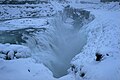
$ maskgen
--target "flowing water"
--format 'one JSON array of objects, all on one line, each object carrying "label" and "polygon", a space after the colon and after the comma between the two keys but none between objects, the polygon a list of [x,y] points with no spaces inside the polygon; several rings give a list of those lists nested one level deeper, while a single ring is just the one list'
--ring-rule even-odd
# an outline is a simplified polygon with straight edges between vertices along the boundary
[{"label": "flowing water", "polygon": [[[31,49],[32,53],[32,58],[34,58],[37,62],[41,62],[50,69],[53,73],[54,77],[60,77],[66,74],[67,74],[67,69],[69,69],[71,60],[76,54],[80,53],[81,50],[86,43],[87,39],[86,33],[82,27],[86,23],[91,21],[90,17],[91,17],[89,12],[84,10],[70,9],[66,9],[64,12],[60,13],[57,14],[54,18],[50,19],[49,20],[50,26],[53,26],[49,28],[27,28],[15,30],[9,31],[1,31],[0,34],[0,42],[3,43],[19,44],[27,46]],[[68,19],[72,21],[68,22],[67,21]],[[79,12],[79,16],[78,14]],[[8,39],[9,38],[11,39]]]}]

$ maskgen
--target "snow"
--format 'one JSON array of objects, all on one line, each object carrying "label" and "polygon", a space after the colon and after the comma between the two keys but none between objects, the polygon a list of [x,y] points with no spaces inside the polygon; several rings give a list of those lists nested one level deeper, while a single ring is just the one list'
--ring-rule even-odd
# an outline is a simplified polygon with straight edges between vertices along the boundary
[{"label": "snow", "polygon": [[48,23],[47,19],[43,19],[33,18],[35,19],[29,18],[24,18],[22,19],[17,19],[5,21],[0,23],[1,27],[0,25],[0,30],[13,30],[25,28],[31,28],[32,27],[37,28],[41,28],[46,27],[47,29]]},{"label": "snow", "polygon": [[[82,3],[85,4],[85,3],[99,3],[100,2],[100,0],[70,0],[70,2],[72,2],[72,3]],[[69,1],[69,0],[68,0]]]},{"label": "snow", "polygon": [[26,59],[21,59],[8,61],[0,60],[0,65],[1,63],[0,68],[0,79],[3,80],[17,80],[15,79],[20,80],[55,80],[52,76],[52,72],[48,69],[41,63],[41,65],[39,62],[39,64],[35,62],[36,61],[30,58]]},{"label": "snow", "polygon": [[[119,24],[120,26],[120,22],[119,17],[120,19],[119,13],[120,15],[119,9],[114,11],[113,12],[114,8],[111,10],[110,11],[107,6],[107,9],[108,10],[100,9],[87,9],[92,12],[91,13],[95,15],[95,20],[94,20],[86,26],[86,30],[88,33],[87,43],[84,47],[81,53],[79,54],[74,58],[73,59],[71,63],[75,65],[78,72],[75,74],[78,80],[80,79],[83,80],[119,80],[120,78],[120,62],[119,64],[120,59],[119,58],[120,54],[119,49],[120,51],[120,43],[119,45],[120,37],[120,29]],[[102,60],[100,61],[96,61],[95,58],[96,58],[95,55],[97,52],[102,54],[103,56]],[[81,72],[84,72],[85,74],[85,76],[84,77],[80,77]]]},{"label": "snow", "polygon": [[0,5],[0,21],[5,20],[15,19],[24,18],[37,18],[49,16],[53,16],[55,13],[54,9],[52,5],[48,3],[49,4],[35,4],[37,5],[32,4],[18,5]]},{"label": "snow", "polygon": [[7,44],[0,44],[0,58],[7,59],[11,59],[9,60],[14,59],[18,58],[16,59],[21,58],[26,58],[31,56],[31,51],[28,47],[20,45],[15,45],[11,44],[13,45]]},{"label": "snow", "polygon": [[[118,2],[104,3],[99,3],[99,0],[97,0],[93,3],[91,3],[95,0],[81,0],[76,3],[76,0],[72,0],[75,2],[68,3],[70,6],[75,8],[84,9],[91,12],[90,13],[95,17],[93,21],[89,23],[86,24],[79,29],[81,30],[73,31],[75,27],[71,26],[74,20],[73,21],[70,17],[66,19],[65,24],[61,21],[60,17],[54,17],[56,21],[55,22],[51,20],[51,22],[46,18],[43,19],[39,18],[31,18],[17,19],[5,21],[0,22],[0,30],[13,30],[30,27],[38,28],[47,27],[47,31],[43,33],[36,33],[35,32],[34,37],[29,36],[26,44],[22,45],[14,44],[0,44],[0,80],[54,80],[120,80],[120,58],[119,60],[120,54],[120,19],[119,21],[120,15],[120,6]],[[54,5],[55,10],[58,11],[62,11],[64,7],[67,4],[56,3],[58,2],[53,2],[50,4]],[[65,67],[69,68],[68,72],[68,74],[62,77],[58,78],[54,78],[54,73],[59,72],[60,75],[63,71],[66,72],[64,68]],[[102,57],[100,61],[96,61],[96,53],[101,53]],[[45,9],[43,5],[43,10],[48,10],[48,12],[46,11],[41,13],[41,15],[43,15],[49,13],[49,9]],[[5,15],[3,19],[7,19],[12,18],[8,15]],[[11,57],[9,58],[13,60],[3,60],[7,57],[5,56]],[[0,6],[1,12],[4,6]],[[16,15],[15,18],[19,18],[20,17],[15,14],[12,15]],[[19,57],[19,59],[13,57],[15,55]],[[67,62],[70,62],[71,60],[71,66],[69,69],[70,64]],[[29,9],[30,12],[33,9]],[[13,14],[12,10],[7,12],[12,12]],[[17,51],[16,55],[14,52],[16,52]],[[86,38],[87,36],[87,40],[86,42]],[[50,22],[50,24],[47,23]],[[33,53],[35,54],[30,54]],[[60,55],[63,54],[65,55]]]},{"label": "snow", "polygon": [[75,74],[69,74],[67,75],[62,77],[57,80],[75,80],[75,76],[72,76]]}]

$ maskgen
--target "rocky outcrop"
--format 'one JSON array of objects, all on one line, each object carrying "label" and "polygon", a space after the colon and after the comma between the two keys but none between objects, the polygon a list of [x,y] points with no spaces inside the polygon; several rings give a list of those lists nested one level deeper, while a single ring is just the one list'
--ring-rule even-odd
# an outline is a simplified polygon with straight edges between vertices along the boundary
[{"label": "rocky outcrop", "polygon": [[86,24],[93,20],[94,18],[95,17],[91,14],[90,13],[89,11],[82,9],[73,8],[68,5],[66,8],[65,6],[65,8],[62,15],[63,15],[62,18],[63,16],[63,21],[64,21],[68,18],[72,19],[74,21],[72,23],[74,27],[78,27],[80,27],[78,28],[76,29],[80,30],[78,29],[80,28],[85,24]]}]

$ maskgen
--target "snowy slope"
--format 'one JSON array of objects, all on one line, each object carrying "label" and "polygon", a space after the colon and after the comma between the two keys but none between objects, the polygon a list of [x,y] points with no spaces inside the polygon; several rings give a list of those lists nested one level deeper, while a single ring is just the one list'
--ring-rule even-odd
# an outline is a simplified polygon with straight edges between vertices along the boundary
[{"label": "snowy slope", "polygon": [[[120,14],[119,7],[117,10],[114,8],[109,9],[110,6],[106,7],[103,8],[105,9],[92,9],[94,8],[89,9],[85,8],[90,11],[91,11],[91,13],[95,15],[95,20],[93,21],[89,24],[85,26],[86,30],[88,33],[88,38],[87,43],[80,54],[79,54],[74,58],[73,59],[71,63],[75,66],[74,70],[72,71],[75,72],[76,71],[75,75],[76,80],[111,80],[119,80],[120,78],[120,60],[119,58],[120,54],[119,49],[120,51],[120,25],[119,27],[120,23],[119,17],[120,19]],[[102,55],[102,57],[100,61],[96,61],[96,53],[98,53]],[[118,7],[115,3],[114,5],[116,5]]]},{"label": "snowy slope", "polygon": [[35,62],[35,60],[29,58],[27,59],[21,59],[17,60],[5,61],[0,59],[0,65],[1,63],[0,68],[0,79],[3,80],[17,80],[15,79],[20,80],[55,80],[52,76],[52,72],[45,67],[42,63],[40,64],[39,62],[39,64]]}]

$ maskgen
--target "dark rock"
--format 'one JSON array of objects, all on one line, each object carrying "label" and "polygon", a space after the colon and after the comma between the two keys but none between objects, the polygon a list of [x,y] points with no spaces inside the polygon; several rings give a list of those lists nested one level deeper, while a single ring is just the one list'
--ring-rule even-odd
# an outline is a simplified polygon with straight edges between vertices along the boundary
[{"label": "dark rock", "polygon": [[99,53],[96,53],[95,57],[96,55],[96,61],[101,61],[103,57],[103,55]]},{"label": "dark rock", "polygon": [[75,65],[72,65],[71,68],[72,72],[75,68]]},{"label": "dark rock", "polygon": [[84,77],[85,75],[85,73],[83,71],[80,75],[80,77]]}]

